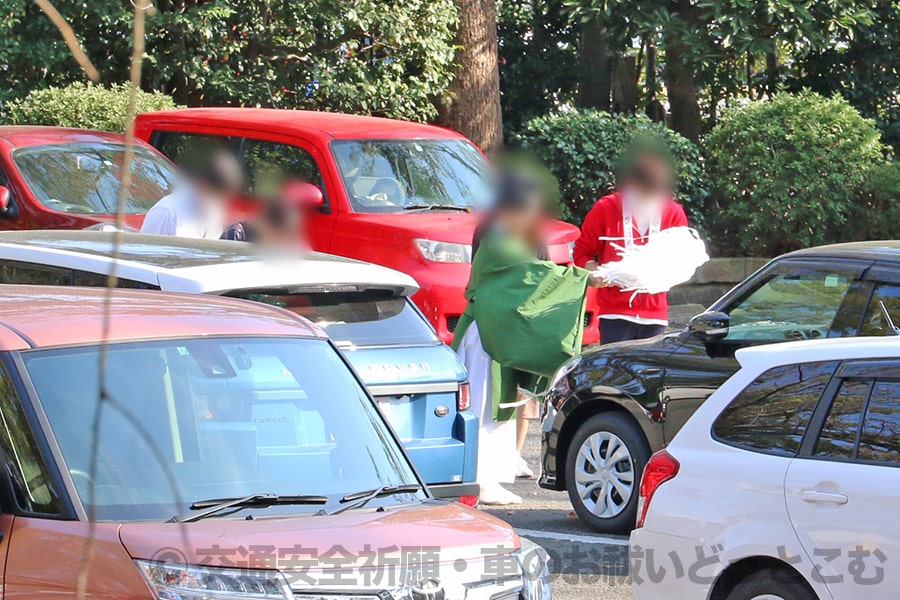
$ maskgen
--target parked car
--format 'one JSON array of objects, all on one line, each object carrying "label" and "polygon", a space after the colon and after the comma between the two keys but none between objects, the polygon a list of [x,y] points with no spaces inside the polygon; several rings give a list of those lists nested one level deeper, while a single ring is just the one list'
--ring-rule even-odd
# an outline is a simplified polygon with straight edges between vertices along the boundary
[{"label": "parked car", "polygon": [[[81,229],[110,223],[115,217],[122,173],[120,167],[125,151],[124,136],[112,133],[55,127],[23,126],[2,126],[0,130],[0,229]],[[172,163],[145,143],[136,144],[131,170],[132,185],[124,203],[125,221],[130,226],[139,228],[145,213],[157,201],[171,191],[176,180],[176,169]]]},{"label": "parked car", "polygon": [[[632,534],[634,593],[636,600],[749,600],[757,597],[790,600],[879,600],[890,597],[900,584],[900,571],[890,566],[900,552],[900,522],[895,518],[900,484],[900,337],[800,342],[740,350],[736,357],[742,368],[702,405],[669,445],[649,460],[640,489],[641,507],[637,528]],[[666,561],[683,561],[683,576],[671,565],[664,577],[657,576]]]},{"label": "parked car", "polygon": [[[16,286],[0,287],[0,445],[3,459],[0,563],[5,597],[44,600],[75,596],[81,580],[85,598],[289,600],[317,598],[457,598],[538,600],[551,597],[545,555],[501,521],[459,504],[433,499],[369,395],[344,358],[317,327],[291,312],[242,300],[117,289],[108,304],[104,289]],[[485,552],[503,562],[500,574]]]},{"label": "parked car", "polygon": [[[242,108],[202,108],[143,113],[137,117],[135,133],[180,165],[212,146],[233,150],[247,169],[251,197],[258,182],[263,181],[274,169],[322,188],[324,203],[309,225],[313,249],[384,265],[412,275],[421,286],[414,299],[443,340],[449,343],[466,302],[463,291],[470,275],[471,245],[480,210],[490,198],[488,162],[477,147],[458,133],[434,126],[373,117],[306,111]],[[575,226],[554,220],[549,230],[548,249],[550,258],[557,263],[571,264],[571,249],[580,232]],[[599,339],[592,289],[586,315],[585,343],[593,343]]]},{"label": "parked car", "polygon": [[[239,297],[287,308],[321,326],[356,369],[403,442],[414,463],[436,496],[457,498],[473,506],[477,501],[476,466],[477,440],[477,417],[469,408],[468,377],[456,354],[436,337],[433,330],[409,298],[417,289],[416,283],[407,275],[379,266],[317,253],[293,256],[273,256],[253,244],[192,239],[125,233],[119,246],[118,286]],[[113,233],[94,231],[29,231],[0,233],[0,283],[54,285],[105,286],[112,265]]]},{"label": "parked car", "polygon": [[708,311],[694,318],[685,330],[636,343],[615,344],[591,350],[565,364],[554,379],[543,422],[541,487],[567,491],[577,515],[590,527],[604,532],[626,532],[633,526],[637,503],[637,483],[652,452],[664,447],[705,399],[738,369],[734,350],[751,345],[828,337],[893,334],[900,321],[900,241],[832,245],[798,251],[775,259],[712,305]]}]

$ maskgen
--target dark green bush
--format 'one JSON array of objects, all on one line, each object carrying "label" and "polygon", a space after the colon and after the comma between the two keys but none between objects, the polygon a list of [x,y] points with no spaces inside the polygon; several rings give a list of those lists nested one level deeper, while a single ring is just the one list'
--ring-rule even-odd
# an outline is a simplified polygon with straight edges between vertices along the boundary
[{"label": "dark green bush", "polygon": [[840,239],[850,241],[900,239],[900,162],[890,162],[876,165],[866,172],[862,188],[861,201],[856,204],[854,210],[849,214]]},{"label": "dark green bush", "polygon": [[707,165],[713,193],[708,218],[719,252],[737,255],[772,256],[794,249],[845,238],[847,218],[860,207],[866,172],[874,165],[882,163],[884,149],[874,123],[864,118],[845,100],[839,97],[827,98],[808,91],[795,95],[781,93],[768,100],[750,103],[726,112],[706,140]]},{"label": "dark green bush", "polygon": [[615,173],[623,154],[636,139],[655,138],[663,142],[670,150],[675,161],[678,179],[678,197],[685,205],[695,226],[702,226],[702,214],[699,210],[707,194],[704,184],[702,159],[698,148],[688,140],[643,116],[612,115],[597,111],[587,111],[547,115],[528,121],[515,141],[525,150],[534,154],[558,178],[564,206],[560,216],[580,225],[584,216],[598,198],[612,191],[615,185]]},{"label": "dark green bush", "polygon": [[[23,98],[7,103],[0,118],[6,124],[22,125],[26,124],[74,127],[124,133],[128,99],[128,86],[123,84],[110,87],[99,86],[87,83],[75,83],[67,86],[34,90]],[[137,113],[174,108],[175,104],[170,97],[158,92],[150,93],[138,91],[136,105]]]}]

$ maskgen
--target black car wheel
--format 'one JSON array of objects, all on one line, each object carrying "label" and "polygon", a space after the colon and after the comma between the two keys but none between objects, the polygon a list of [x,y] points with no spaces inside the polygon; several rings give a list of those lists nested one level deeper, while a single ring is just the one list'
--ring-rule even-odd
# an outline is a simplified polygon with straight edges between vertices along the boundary
[{"label": "black car wheel", "polygon": [[727,600],[818,600],[815,594],[796,576],[783,571],[764,569],[747,577],[738,583],[727,596]]},{"label": "black car wheel", "polygon": [[634,529],[641,474],[650,456],[650,449],[640,429],[624,415],[612,413],[595,415],[589,419],[577,430],[569,447],[566,463],[566,485],[570,499],[576,513],[583,522],[596,531],[606,533],[626,533]]}]

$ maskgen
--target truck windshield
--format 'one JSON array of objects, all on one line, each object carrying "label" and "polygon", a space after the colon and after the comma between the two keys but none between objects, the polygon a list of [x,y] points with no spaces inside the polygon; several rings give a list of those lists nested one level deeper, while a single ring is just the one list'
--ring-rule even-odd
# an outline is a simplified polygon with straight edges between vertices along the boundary
[{"label": "truck windshield", "polygon": [[[122,175],[121,169],[125,148],[122,143],[104,142],[55,144],[27,147],[14,151],[12,155],[14,163],[34,196],[46,207],[60,212],[86,214],[115,214]],[[129,214],[144,214],[157,201],[171,191],[176,181],[176,168],[158,154],[137,145],[131,167],[131,187],[125,198],[124,213]]]},{"label": "truck windshield", "polygon": [[298,292],[242,290],[230,295],[281,307],[307,318],[320,326],[337,345],[358,347],[396,345],[420,345],[437,343],[437,337],[429,324],[405,297],[399,297],[387,291],[372,290],[364,292],[320,292],[314,293]]},{"label": "truck windshield", "polygon": [[490,165],[474,145],[467,141],[454,139],[398,140],[344,140],[331,142],[331,148],[355,212],[394,212],[444,206],[472,209],[483,208],[490,200]]},{"label": "truck windshield", "polygon": [[[87,510],[92,498],[96,518],[105,521],[161,520],[191,513],[191,504],[215,498],[242,498],[253,494],[322,495],[334,502],[348,493],[375,488],[418,483],[414,473],[371,401],[333,347],[322,339],[226,337],[109,344],[104,385],[110,401],[104,402],[97,438],[97,467],[92,473],[91,462],[94,417],[99,397],[98,346],[24,352],[23,360],[45,414],[81,500]],[[251,510],[294,513],[316,511],[322,506],[290,505]],[[383,504],[409,501],[417,492],[376,499]]]}]

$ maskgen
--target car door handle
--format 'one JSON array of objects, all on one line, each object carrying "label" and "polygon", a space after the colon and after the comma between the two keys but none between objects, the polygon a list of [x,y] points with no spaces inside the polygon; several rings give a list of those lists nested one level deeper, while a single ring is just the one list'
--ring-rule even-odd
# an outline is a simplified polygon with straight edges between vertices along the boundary
[{"label": "car door handle", "polygon": [[840,493],[830,492],[826,492],[815,490],[803,490],[801,493],[801,499],[806,502],[813,503],[828,503],[842,505],[847,504],[849,500],[848,496]]}]

